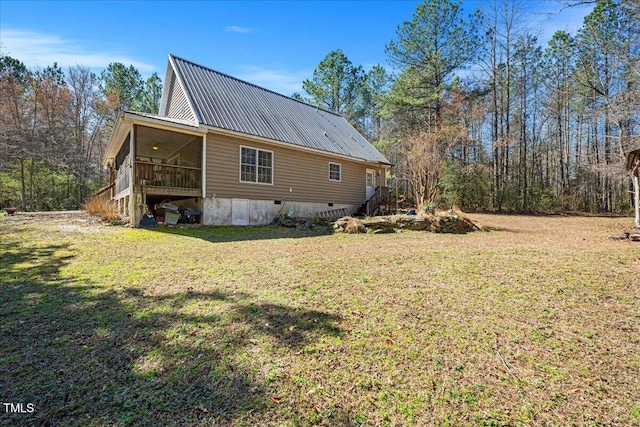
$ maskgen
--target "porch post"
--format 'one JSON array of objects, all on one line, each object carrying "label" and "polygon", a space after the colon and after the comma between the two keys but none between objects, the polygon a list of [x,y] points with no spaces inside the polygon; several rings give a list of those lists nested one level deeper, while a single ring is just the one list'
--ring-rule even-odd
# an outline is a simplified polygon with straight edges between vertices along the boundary
[{"label": "porch post", "polygon": [[207,146],[207,133],[204,133],[202,141],[202,153],[201,176],[202,198],[206,198],[206,168]]},{"label": "porch post", "polygon": [[129,214],[130,224],[136,226],[139,220],[137,213],[139,210],[136,204],[137,198],[134,192],[135,188],[136,174],[135,163],[136,153],[135,149],[136,131],[136,125],[133,124],[129,134],[129,142],[130,146],[129,155],[130,170],[129,195]]},{"label": "porch post", "polygon": [[640,169],[640,158],[636,158],[633,166],[631,171],[634,190],[634,196],[635,218],[635,224],[636,228],[640,228],[640,185],[639,181]]},{"label": "porch post", "polygon": [[108,170],[109,174],[109,185],[111,188],[109,192],[109,200],[113,200],[115,196],[115,171],[114,164],[115,160],[109,162]]},{"label": "porch post", "polygon": [[136,145],[135,141],[136,137],[136,129],[137,125],[133,124],[130,133],[129,143],[130,145],[130,163],[132,170],[131,185],[133,185],[134,177],[135,173],[134,175],[133,171],[135,167],[136,149]]}]

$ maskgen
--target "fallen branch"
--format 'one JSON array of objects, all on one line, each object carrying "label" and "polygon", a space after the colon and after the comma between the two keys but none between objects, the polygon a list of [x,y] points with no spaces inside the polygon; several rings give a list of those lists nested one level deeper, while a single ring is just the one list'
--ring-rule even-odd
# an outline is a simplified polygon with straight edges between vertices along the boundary
[{"label": "fallen branch", "polygon": [[506,361],[502,356],[499,351],[498,346],[498,341],[496,337],[495,342],[495,348],[496,354],[503,364],[508,373],[515,377],[519,382],[523,382],[519,377],[510,367]]}]

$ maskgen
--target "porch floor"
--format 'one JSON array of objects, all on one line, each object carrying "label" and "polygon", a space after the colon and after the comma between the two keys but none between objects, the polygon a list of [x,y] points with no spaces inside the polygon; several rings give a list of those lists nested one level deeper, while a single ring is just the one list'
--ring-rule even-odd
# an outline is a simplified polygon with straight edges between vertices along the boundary
[{"label": "porch floor", "polygon": [[146,195],[164,195],[170,198],[173,197],[202,197],[202,189],[198,188],[187,188],[171,187],[148,185],[136,185],[134,191],[137,192],[143,193]]}]

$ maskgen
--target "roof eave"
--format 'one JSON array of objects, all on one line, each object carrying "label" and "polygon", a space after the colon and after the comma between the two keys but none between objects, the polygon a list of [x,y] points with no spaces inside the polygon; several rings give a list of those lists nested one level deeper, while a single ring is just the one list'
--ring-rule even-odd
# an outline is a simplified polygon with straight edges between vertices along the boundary
[{"label": "roof eave", "polygon": [[123,144],[122,142],[124,138],[129,131],[133,123],[127,123],[125,116],[125,112],[121,111],[118,115],[111,136],[104,153],[101,166],[106,167],[111,159],[115,158],[115,157]]},{"label": "roof eave", "polygon": [[199,135],[206,133],[206,130],[201,129],[197,123],[184,120],[182,121],[190,123],[179,123],[170,117],[162,118],[164,117],[150,117],[146,115],[141,115],[136,112],[124,111],[125,118],[133,122],[133,124],[139,124],[156,128],[169,130],[184,131]]}]

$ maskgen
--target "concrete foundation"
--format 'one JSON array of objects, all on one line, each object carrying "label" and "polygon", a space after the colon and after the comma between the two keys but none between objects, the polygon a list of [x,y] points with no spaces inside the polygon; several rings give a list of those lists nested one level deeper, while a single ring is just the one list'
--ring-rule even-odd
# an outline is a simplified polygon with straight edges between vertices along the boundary
[{"label": "concrete foundation", "polygon": [[203,217],[201,222],[205,225],[245,225],[256,226],[269,224],[279,213],[288,214],[297,217],[316,217],[319,212],[341,209],[345,209],[347,214],[353,214],[359,206],[347,204],[336,204],[330,207],[327,203],[299,202],[284,201],[280,204],[276,204],[271,200],[258,200],[219,198],[205,198],[202,205]]}]

